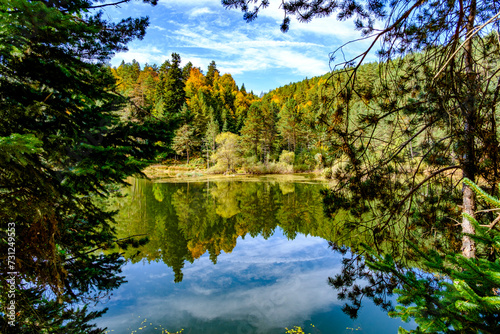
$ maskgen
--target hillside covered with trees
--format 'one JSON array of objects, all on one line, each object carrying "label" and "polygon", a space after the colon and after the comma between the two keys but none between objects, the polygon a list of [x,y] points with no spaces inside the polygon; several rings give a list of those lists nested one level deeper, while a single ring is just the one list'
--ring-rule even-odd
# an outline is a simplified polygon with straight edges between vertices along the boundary
[{"label": "hillside covered with trees", "polygon": [[[326,175],[331,176],[331,167],[341,155],[340,149],[329,132],[332,119],[342,120],[342,110],[337,109],[331,98],[341,83],[334,84],[332,74],[327,74],[277,88],[260,97],[246,90],[244,84],[238,85],[229,73],[221,74],[213,60],[206,72],[189,62],[181,68],[181,57],[175,53],[160,66],[146,64],[142,66],[138,62],[126,63],[111,69],[116,80],[118,93],[130,98],[130,104],[123,112],[123,117],[149,117],[168,121],[173,126],[170,136],[157,144],[163,148],[157,159],[168,164],[178,160],[184,160],[193,166],[211,167],[210,172],[218,173],[231,172],[238,168],[250,173],[289,173],[295,171],[321,171],[327,166]],[[375,94],[379,64],[371,63],[360,68],[359,93],[354,103],[360,111]]]}]

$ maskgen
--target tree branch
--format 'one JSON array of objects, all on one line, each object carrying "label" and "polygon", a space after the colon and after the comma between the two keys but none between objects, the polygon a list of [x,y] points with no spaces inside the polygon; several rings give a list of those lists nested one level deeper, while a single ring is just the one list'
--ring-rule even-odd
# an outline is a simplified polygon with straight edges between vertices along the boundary
[{"label": "tree branch", "polygon": [[[86,252],[82,254],[65,260],[65,262],[69,262],[74,260],[82,255],[86,255],[103,248],[106,246],[100,246]],[[133,235],[125,238],[117,239],[113,241],[115,243],[125,240],[140,236],[147,236],[147,234],[136,234],[138,235]]]}]

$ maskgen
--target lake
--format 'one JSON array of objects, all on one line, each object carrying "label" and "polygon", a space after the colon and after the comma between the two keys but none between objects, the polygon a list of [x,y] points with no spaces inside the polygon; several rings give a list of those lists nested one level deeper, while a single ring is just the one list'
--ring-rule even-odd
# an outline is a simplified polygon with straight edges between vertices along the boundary
[{"label": "lake", "polygon": [[124,255],[128,260],[122,273],[128,281],[97,307],[109,307],[108,312],[96,322],[98,326],[107,327],[110,333],[161,333],[166,330],[173,332],[183,329],[183,333],[285,333],[286,329],[300,326],[308,333],[397,333],[398,326],[413,327],[389,316],[367,299],[360,310],[358,319],[352,320],[340,310],[345,301],[337,300],[337,291],[328,284],[328,278],[340,273],[342,256],[331,249],[328,241],[335,233],[331,220],[324,215],[320,190],[326,186],[325,182],[306,176],[278,176],[270,177],[151,182],[143,179],[130,179],[131,186],[123,190],[125,197],[113,199],[108,206],[119,211],[117,216],[119,237],[147,234],[150,241],[139,249],[128,249]]}]

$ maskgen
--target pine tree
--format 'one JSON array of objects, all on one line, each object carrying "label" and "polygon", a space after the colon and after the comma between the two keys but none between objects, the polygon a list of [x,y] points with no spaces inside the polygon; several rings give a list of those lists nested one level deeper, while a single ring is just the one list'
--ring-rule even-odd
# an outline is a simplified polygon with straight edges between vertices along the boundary
[{"label": "pine tree", "polygon": [[[366,264],[373,270],[392,275],[394,281],[398,281],[398,288],[393,290],[399,295],[397,300],[400,305],[393,311],[389,313],[392,317],[399,317],[406,322],[413,318],[418,325],[417,330],[407,331],[400,328],[400,333],[447,333],[451,332],[472,333],[496,333],[500,324],[498,306],[500,302],[500,297],[498,293],[500,286],[500,263],[499,259],[500,251],[500,233],[497,227],[498,218],[487,225],[481,225],[473,216],[468,216],[476,231],[476,235],[472,237],[480,250],[475,258],[451,252],[444,256],[435,251],[421,252],[419,245],[412,245],[413,250],[420,256],[422,265],[419,269],[402,269],[397,266],[390,254],[383,256],[378,254],[372,249],[367,247],[370,257]],[[500,208],[500,201],[487,193],[469,180],[465,179],[465,183],[483,200],[495,209]]]},{"label": "pine tree", "polygon": [[194,134],[194,130],[189,124],[185,124],[175,132],[175,136],[173,140],[172,147],[178,154],[186,153],[187,159],[187,164],[189,164],[189,154],[193,149],[195,147],[199,145],[199,141],[197,139]]},{"label": "pine tree", "polygon": [[[344,78],[330,103],[335,107],[334,118],[327,124],[349,162],[336,176],[339,185],[326,200],[350,209],[367,228],[373,228],[372,219],[364,222],[362,215],[369,212],[379,217],[376,229],[379,234],[402,220],[419,225],[424,229],[442,228],[450,202],[460,201],[464,215],[460,218],[463,235],[462,252],[468,257],[475,257],[474,240],[469,236],[475,232],[469,217],[474,217],[475,200],[473,192],[466,183],[459,192],[454,181],[458,173],[472,181],[485,180],[487,189],[496,192],[499,181],[498,140],[496,125],[499,83],[497,79],[499,47],[495,31],[498,8],[496,2],[482,0],[448,1],[431,0],[393,1],[387,5],[381,0],[358,0],[328,1],[308,0],[304,1],[283,1],[282,8],[285,15],[280,29],[287,32],[293,15],[300,21],[307,22],[315,18],[337,14],[337,18],[343,20],[353,18],[364,36],[372,35],[374,40],[368,49],[353,59],[344,63],[344,71],[336,73],[332,78]],[[356,97],[365,95],[365,90],[358,91],[357,81],[360,77],[359,67],[378,42],[382,44],[379,54],[382,62],[376,96],[376,102],[363,106],[354,104]],[[242,9],[246,21],[254,20],[260,11],[269,5],[268,1],[236,0],[222,0],[225,7]],[[374,29],[378,19],[384,22],[384,29]],[[411,153],[418,144],[418,157]],[[433,219],[413,219],[429,216]],[[441,204],[432,207],[436,201]]]},{"label": "pine tree", "polygon": [[253,104],[250,108],[247,116],[245,120],[243,128],[241,129],[242,143],[245,148],[250,152],[258,159],[261,160],[261,148],[262,134],[264,123],[259,110],[256,104]]},{"label": "pine tree", "polygon": [[206,75],[207,83],[209,86],[213,86],[215,80],[219,75],[220,71],[219,73],[218,69],[217,69],[215,61],[211,61],[211,62],[208,67],[208,70]]},{"label": "pine tree", "polygon": [[284,105],[279,113],[279,120],[277,126],[279,132],[282,137],[287,144],[287,149],[290,151],[296,151],[298,138],[300,137],[301,131],[301,119],[298,108],[297,103],[294,99],[289,99],[285,105]]},{"label": "pine tree", "polygon": [[204,136],[204,141],[206,150],[207,158],[207,168],[209,168],[210,155],[215,152],[216,146],[216,139],[219,132],[220,131],[218,121],[214,120],[213,116],[212,116],[207,126],[207,129]]}]

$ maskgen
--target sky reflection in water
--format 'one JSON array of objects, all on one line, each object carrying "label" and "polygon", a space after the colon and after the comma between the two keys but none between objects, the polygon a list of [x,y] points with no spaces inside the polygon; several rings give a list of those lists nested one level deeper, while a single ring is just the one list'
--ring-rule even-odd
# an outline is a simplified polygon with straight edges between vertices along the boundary
[{"label": "sky reflection in water", "polygon": [[396,333],[399,326],[404,324],[392,318],[367,301],[360,312],[358,320],[352,320],[340,310],[343,302],[336,299],[337,293],[327,282],[327,278],[339,273],[341,256],[328,248],[328,243],[322,238],[297,234],[295,239],[289,241],[279,226],[267,240],[260,235],[253,238],[248,235],[238,238],[236,246],[231,253],[220,253],[214,266],[207,253],[193,261],[184,263],[182,283],[175,283],[173,270],[161,261],[148,263],[145,259],[136,264],[128,263],[122,270],[128,282],[118,289],[104,305],[110,309],[98,322],[98,326],[106,326],[111,333],[160,333],[164,329],[171,331],[183,329],[185,333],[285,333],[285,327],[301,326],[311,333]]}]

